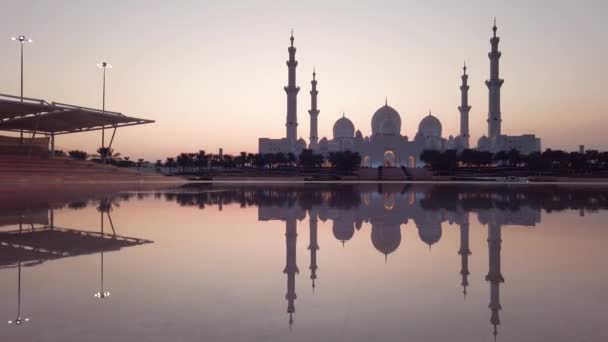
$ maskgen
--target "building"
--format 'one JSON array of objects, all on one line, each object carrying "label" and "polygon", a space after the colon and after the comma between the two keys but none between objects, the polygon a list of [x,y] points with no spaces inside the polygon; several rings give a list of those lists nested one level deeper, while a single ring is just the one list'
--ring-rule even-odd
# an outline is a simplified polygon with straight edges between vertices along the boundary
[{"label": "building", "polygon": [[307,143],[303,138],[297,139],[297,129],[298,125],[297,118],[297,96],[300,89],[296,84],[296,70],[298,63],[295,57],[296,49],[294,46],[293,30],[290,39],[291,43],[288,49],[289,55],[289,60],[287,61],[288,71],[288,85],[284,87],[287,97],[286,137],[277,139],[263,138],[259,139],[259,154],[274,153],[291,153],[298,154],[307,147]]},{"label": "building", "polygon": [[[469,87],[466,63],[461,78],[461,103],[458,108],[460,115],[460,133],[455,136],[444,137],[441,122],[438,117],[430,113],[419,122],[417,132],[412,140],[401,133],[403,120],[401,114],[386,101],[371,117],[371,135],[365,136],[344,113],[333,125],[333,138],[318,138],[318,95],[316,74],[314,70],[311,83],[310,128],[310,144],[308,148],[324,155],[334,152],[349,151],[360,153],[363,167],[420,167],[425,165],[420,159],[425,150],[462,150],[470,148],[469,115],[471,108],[468,102]],[[492,48],[489,54],[491,70],[490,79],[486,82],[489,92],[488,135],[479,139],[477,149],[490,152],[507,151],[515,149],[524,154],[540,151],[541,146],[539,138],[532,134],[513,136],[501,134],[500,88],[505,80],[499,79],[499,61],[501,53],[498,49],[499,39],[496,35],[497,27],[494,21],[493,30],[494,34],[490,41]],[[298,154],[308,146],[303,138],[297,139],[297,96],[299,89],[296,85],[296,66],[294,40],[292,32],[288,63],[288,84],[285,88],[287,95],[287,103],[286,138],[275,139],[259,138],[259,150],[260,154],[281,152]]]},{"label": "building", "polygon": [[488,55],[490,62],[490,79],[485,82],[489,92],[488,131],[488,135],[481,137],[478,141],[477,150],[494,152],[503,151],[508,151],[514,149],[525,155],[535,152],[541,151],[541,140],[532,134],[527,134],[516,136],[503,135],[501,129],[502,118],[501,117],[501,106],[500,101],[501,95],[500,90],[505,80],[499,78],[499,60],[501,56],[498,46],[500,39],[496,34],[497,32],[496,20],[493,27],[493,36],[490,41],[491,45],[491,51]]}]

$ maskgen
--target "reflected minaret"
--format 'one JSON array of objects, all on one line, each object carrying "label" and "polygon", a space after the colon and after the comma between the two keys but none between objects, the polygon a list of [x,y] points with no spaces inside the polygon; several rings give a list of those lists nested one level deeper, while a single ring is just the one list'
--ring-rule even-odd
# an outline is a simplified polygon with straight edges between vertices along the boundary
[{"label": "reflected minaret", "polygon": [[461,257],[461,269],[460,273],[462,277],[461,284],[463,288],[463,295],[466,300],[467,288],[469,284],[468,279],[469,274],[468,263],[468,258],[471,254],[469,247],[469,214],[465,212],[465,221],[460,224],[460,248],[458,253]]},{"label": "reflected minaret", "polygon": [[469,148],[469,142],[470,138],[469,131],[469,112],[471,108],[468,103],[468,89],[469,91],[467,69],[466,64],[464,64],[463,69],[463,74],[461,78],[462,80],[462,84],[460,88],[461,92],[461,104],[458,108],[460,112],[460,136],[463,143],[463,148]]},{"label": "reflected minaret", "polygon": [[287,61],[288,71],[288,85],[284,88],[287,95],[287,107],[286,130],[286,137],[293,148],[295,146],[297,138],[297,95],[300,89],[300,88],[296,86],[296,68],[298,63],[295,58],[296,49],[294,45],[293,29],[290,38],[291,44],[288,49],[289,55],[289,60]]},{"label": "reflected minaret", "polygon": [[485,82],[489,90],[489,100],[488,125],[488,138],[495,138],[501,135],[501,119],[500,90],[504,80],[499,78],[499,60],[501,56],[501,52],[498,50],[499,38],[496,34],[497,31],[496,20],[494,20],[493,32],[493,36],[490,41],[491,43],[491,51],[488,55],[490,62],[490,79]]},{"label": "reflected minaret", "polygon": [[485,280],[490,282],[490,302],[489,307],[491,310],[491,322],[494,328],[493,334],[496,339],[497,333],[497,328],[500,323],[499,312],[502,308],[500,302],[500,284],[504,282],[504,279],[501,273],[501,225],[493,222],[488,223],[488,237],[489,259],[489,271]]},{"label": "reflected minaret", "polygon": [[293,314],[295,311],[295,300],[297,296],[295,292],[295,276],[299,271],[296,261],[297,231],[297,219],[294,217],[288,217],[286,221],[286,265],[284,271],[287,276],[287,292],[285,298],[288,302],[287,312],[289,315],[289,324],[291,329],[293,322]]},{"label": "reflected minaret", "polygon": [[311,211],[309,214],[309,226],[310,234],[308,250],[310,251],[310,278],[312,281],[312,287],[313,293],[316,287],[315,282],[317,278],[316,272],[318,268],[317,265],[317,252],[319,249],[317,235],[317,227],[318,219],[316,213]]},{"label": "reflected minaret", "polygon": [[310,118],[310,137],[309,148],[315,151],[318,147],[318,131],[317,118],[320,112],[317,106],[317,99],[318,91],[316,87],[317,85],[316,76],[316,72],[313,68],[313,78],[311,82],[312,88],[310,92],[311,96],[311,109],[309,110]]}]

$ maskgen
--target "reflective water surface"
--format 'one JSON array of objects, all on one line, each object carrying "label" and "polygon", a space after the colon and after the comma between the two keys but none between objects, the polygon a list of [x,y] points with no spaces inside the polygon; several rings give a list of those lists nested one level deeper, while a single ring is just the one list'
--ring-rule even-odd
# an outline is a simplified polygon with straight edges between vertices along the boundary
[{"label": "reflective water surface", "polygon": [[608,188],[584,186],[374,184],[250,185],[197,185],[178,188],[140,191],[97,191],[84,194],[11,194],[0,199],[0,341],[449,341],[608,341],[607,294]]}]

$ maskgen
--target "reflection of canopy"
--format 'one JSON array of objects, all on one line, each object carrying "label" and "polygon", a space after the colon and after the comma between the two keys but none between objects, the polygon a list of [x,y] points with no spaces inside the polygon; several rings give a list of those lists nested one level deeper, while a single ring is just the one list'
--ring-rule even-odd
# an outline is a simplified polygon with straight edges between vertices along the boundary
[{"label": "reflection of canopy", "polygon": [[0,233],[0,268],[13,267],[19,262],[31,265],[37,264],[49,260],[58,259],[67,257],[84,255],[110,251],[117,251],[123,248],[150,243],[152,241],[109,234],[62,228],[43,227],[34,229],[14,230]]},{"label": "reflection of canopy", "polygon": [[57,103],[49,103],[43,100],[25,98],[23,103],[18,97],[0,94],[0,130],[9,131],[39,132],[45,134],[63,134],[97,130],[104,128],[114,128],[151,123],[155,121],[126,116],[120,113],[112,112]]}]

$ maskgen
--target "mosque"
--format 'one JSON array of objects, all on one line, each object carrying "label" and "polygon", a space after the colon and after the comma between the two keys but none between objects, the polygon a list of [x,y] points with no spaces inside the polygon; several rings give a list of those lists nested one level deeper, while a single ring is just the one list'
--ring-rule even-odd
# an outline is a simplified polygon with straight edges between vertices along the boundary
[{"label": "mosque", "polygon": [[[296,68],[298,64],[295,58],[293,31],[290,40],[288,67],[288,85],[284,88],[287,95],[286,137],[278,139],[259,138],[259,153],[264,154],[281,152],[299,154],[302,150],[307,148],[324,155],[333,152],[349,150],[361,154],[363,167],[385,167],[420,167],[424,165],[419,156],[426,150],[462,150],[470,148],[469,115],[471,107],[468,103],[468,77],[466,64],[463,68],[461,90],[461,104],[458,108],[460,113],[460,133],[456,136],[443,137],[442,125],[439,119],[430,112],[418,125],[418,130],[413,139],[401,134],[402,118],[398,111],[388,105],[388,101],[373,114],[371,121],[371,135],[365,137],[344,114],[333,124],[333,139],[318,137],[318,117],[320,112],[317,105],[318,90],[315,70],[311,82],[310,131],[309,144],[302,138],[297,139],[297,96],[300,89],[296,84]],[[477,150],[495,152],[515,149],[524,154],[540,151],[541,147],[540,139],[531,133],[518,136],[503,135],[501,130],[500,89],[504,81],[499,78],[499,60],[502,54],[498,49],[499,38],[496,34],[497,30],[495,21],[493,28],[493,36],[491,40],[491,51],[488,55],[490,60],[490,79],[486,82],[489,92],[488,133],[480,138],[477,145]]]}]

